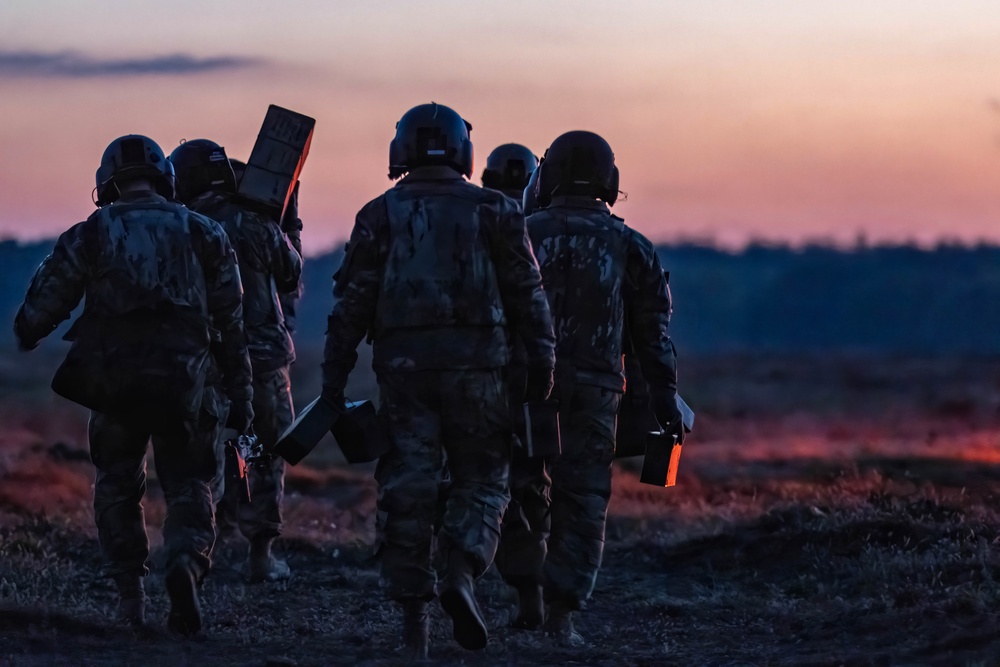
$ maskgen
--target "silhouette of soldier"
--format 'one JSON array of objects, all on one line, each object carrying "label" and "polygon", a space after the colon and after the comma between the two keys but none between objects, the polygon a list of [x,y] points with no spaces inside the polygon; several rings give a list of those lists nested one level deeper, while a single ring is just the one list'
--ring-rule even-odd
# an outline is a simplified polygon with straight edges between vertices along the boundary
[{"label": "silhouette of soldier", "polygon": [[146,486],[145,454],[151,438],[157,473],[168,508],[162,532],[166,557],[166,587],[171,605],[167,628],[181,635],[196,635],[203,626],[196,586],[208,571],[216,529],[210,483],[216,471],[216,443],[227,420],[237,429],[246,429],[253,417],[251,375],[242,315],[240,276],[232,247],[220,225],[174,202],[174,173],[158,145],[147,137],[129,134],[110,143],[97,170],[97,212],[64,233],[34,275],[13,325],[21,349],[32,349],[67,317],[85,295],[84,310],[66,336],[74,343],[52,382],[56,392],[93,410],[89,426],[90,452],[97,471],[94,499],[95,518],[106,571],[118,585],[120,618],[136,627],[145,624],[144,576],[149,573],[149,548],[141,502]]},{"label": "silhouette of soldier", "polygon": [[[546,550],[536,548],[537,536],[530,531],[512,534],[509,546],[526,572],[543,572],[544,598],[548,605],[547,630],[569,644],[582,641],[572,624],[572,613],[582,608],[593,591],[602,557],[606,516],[611,489],[611,464],[614,456],[616,416],[624,386],[623,357],[626,327],[649,388],[653,411],[662,428],[682,440],[681,414],[676,404],[676,356],[668,332],[670,302],[662,269],[651,243],[608,210],[618,196],[618,172],[610,145],[592,132],[574,131],[559,136],[546,151],[537,173],[536,209],[525,221],[539,263],[557,337],[554,399],[559,401],[563,453],[547,464],[551,480],[550,532]],[[539,615],[534,596],[522,596],[518,618],[527,626],[537,623]]]},{"label": "silhouette of soldier", "polygon": [[[237,199],[235,175],[223,147],[209,140],[199,139],[181,143],[168,158],[177,172],[177,197],[190,208],[219,222],[229,237],[239,260],[243,290],[243,306],[249,352],[253,368],[254,414],[253,427],[257,436],[266,444],[273,445],[293,421],[294,413],[290,390],[289,366],[295,359],[294,347],[280,302],[280,294],[294,294],[300,286],[301,258],[272,216],[254,209]],[[220,538],[231,536],[234,520],[240,531],[249,541],[249,575],[252,582],[275,581],[289,578],[290,570],[286,562],[273,557],[272,546],[282,529],[281,504],[283,497],[285,463],[280,457],[274,457],[269,466],[255,465],[248,470],[251,503],[239,503],[234,489],[227,490],[218,502]]]},{"label": "silhouette of soldier", "polygon": [[471,126],[450,108],[432,103],[415,107],[402,116],[390,147],[389,178],[402,180],[359,211],[344,261],[337,275],[334,292],[337,302],[329,319],[323,368],[323,398],[342,405],[347,378],[357,359],[356,347],[367,334],[373,341],[373,363],[381,393],[380,411],[387,425],[392,448],[378,463],[378,526],[383,581],[389,597],[403,605],[403,646],[414,659],[428,655],[427,603],[435,597],[434,528],[438,515],[438,491],[446,471],[451,479],[438,538],[438,560],[444,568],[437,590],[444,610],[452,619],[455,639],[466,649],[484,648],[489,634],[474,594],[474,582],[493,562],[507,501],[511,438],[510,411],[502,373],[510,358],[508,336],[515,330],[525,344],[527,377],[526,395],[542,400],[551,390],[554,336],[538,270],[518,207],[505,196],[466,182],[472,171]]}]

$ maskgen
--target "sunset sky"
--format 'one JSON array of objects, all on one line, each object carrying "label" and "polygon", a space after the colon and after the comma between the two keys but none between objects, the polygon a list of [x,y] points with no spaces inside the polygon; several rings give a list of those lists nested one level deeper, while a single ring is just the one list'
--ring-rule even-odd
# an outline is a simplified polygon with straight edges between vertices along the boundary
[{"label": "sunset sky", "polygon": [[5,0],[0,6],[0,236],[33,239],[53,236],[93,211],[90,194],[101,153],[111,138],[131,132],[151,135],[168,153],[181,138],[210,138],[224,144],[231,156],[247,157],[269,102],[315,116],[317,129],[303,179],[301,206],[308,252],[324,251],[345,238],[361,205],[387,188],[387,153],[395,122],[408,107],[433,100],[453,107],[473,124],[477,182],[488,152],[501,142],[522,142],[539,154],[561,132],[583,128],[603,134],[615,151],[628,199],[613,210],[656,241],[698,237],[736,246],[756,237],[797,242],[816,238],[932,241],[942,238],[1000,240],[1000,3],[995,0],[863,0],[593,1],[265,1],[138,3],[133,1]]}]

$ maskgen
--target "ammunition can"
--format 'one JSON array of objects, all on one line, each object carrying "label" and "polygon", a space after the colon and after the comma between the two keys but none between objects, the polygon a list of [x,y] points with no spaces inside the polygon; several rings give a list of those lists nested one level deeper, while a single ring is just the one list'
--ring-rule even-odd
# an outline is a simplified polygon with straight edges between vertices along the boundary
[{"label": "ammunition can", "polygon": [[682,447],[677,441],[676,436],[662,432],[649,433],[644,461],[639,480],[643,483],[661,487],[674,486]]},{"label": "ammunition can", "polygon": [[315,125],[315,119],[274,105],[270,105],[250,156],[247,162],[245,171],[237,186],[237,193],[241,198],[268,210],[280,221],[307,158]]},{"label": "ammunition can", "polygon": [[374,461],[389,451],[390,443],[388,436],[372,402],[368,401],[347,402],[343,415],[339,417],[330,430],[343,454],[349,463],[358,463]]}]

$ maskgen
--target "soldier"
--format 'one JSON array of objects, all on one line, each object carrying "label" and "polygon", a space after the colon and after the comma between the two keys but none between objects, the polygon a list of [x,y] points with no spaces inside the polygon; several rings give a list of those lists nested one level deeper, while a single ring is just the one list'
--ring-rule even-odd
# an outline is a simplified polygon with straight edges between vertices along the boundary
[{"label": "soldier", "polygon": [[[544,621],[542,586],[542,566],[544,562],[549,531],[549,479],[544,458],[528,458],[523,442],[517,441],[513,450],[510,480],[511,499],[503,519],[502,536],[496,558],[497,568],[504,580],[518,592],[518,610],[511,624],[514,628],[535,629]],[[511,143],[499,146],[489,156],[482,177],[483,186],[502,192],[521,206],[524,191],[538,164],[538,158],[524,145]],[[508,372],[508,384],[515,432],[523,437],[524,419],[522,408],[524,401],[525,372],[523,347],[515,339],[512,349],[513,360]]]},{"label": "soldier", "polygon": [[507,501],[511,436],[510,413],[501,373],[509,361],[508,334],[516,330],[526,346],[528,396],[542,401],[551,389],[554,337],[536,263],[517,207],[506,197],[466,182],[472,171],[471,126],[452,109],[433,103],[414,107],[401,118],[390,146],[389,178],[403,180],[360,210],[333,290],[337,301],[329,319],[323,368],[323,399],[342,405],[347,377],[357,360],[356,347],[367,332],[373,340],[373,366],[379,382],[382,413],[392,448],[377,464],[378,516],[382,576],[389,597],[403,606],[403,647],[415,658],[426,657],[428,640],[427,603],[434,597],[437,574],[432,564],[439,487],[446,469],[451,479],[438,538],[438,560],[444,570],[437,589],[444,611],[452,618],[454,638],[466,649],[481,649],[489,636],[474,594],[474,580],[488,568],[494,557]]},{"label": "soldier", "polygon": [[[230,238],[239,260],[243,285],[244,317],[253,372],[255,432],[265,444],[272,445],[292,422],[294,415],[290,391],[289,366],[294,360],[294,348],[279,301],[279,294],[296,292],[301,274],[301,259],[271,215],[250,208],[235,199],[236,182],[233,169],[222,147],[210,140],[200,139],[182,143],[168,158],[176,170],[178,199],[190,208],[219,222]],[[241,505],[231,489],[219,501],[220,529],[235,516],[241,533],[250,541],[249,573],[251,582],[275,581],[289,578],[290,572],[287,563],[272,556],[272,544],[281,533],[282,524],[280,508],[284,487],[284,460],[275,456],[270,466],[253,466],[249,473],[251,503]]]},{"label": "soldier", "polygon": [[484,187],[501,192],[520,204],[524,190],[532,174],[538,166],[538,160],[531,150],[522,145],[514,143],[500,145],[488,156],[486,166],[482,175],[482,183]]},{"label": "soldier", "polygon": [[137,628],[146,622],[143,578],[148,572],[149,547],[141,502],[146,486],[145,448],[152,437],[157,473],[168,506],[162,533],[166,555],[166,587],[171,603],[167,628],[181,635],[195,635],[202,627],[196,587],[208,570],[215,532],[210,482],[216,470],[216,442],[226,421],[238,428],[246,428],[252,418],[251,374],[243,326],[239,272],[228,238],[218,224],[173,202],[173,172],[161,149],[149,138],[130,134],[110,143],[97,170],[97,212],[64,233],[35,273],[13,327],[21,349],[31,350],[65,320],[86,293],[85,309],[66,337],[74,342],[52,385],[59,394],[93,409],[89,426],[90,453],[97,470],[94,511],[106,572],[118,585],[120,617]]},{"label": "soldier", "polygon": [[554,398],[559,399],[563,454],[551,463],[551,530],[544,565],[544,597],[549,606],[546,629],[570,644],[582,641],[572,625],[572,612],[581,608],[592,593],[602,556],[606,515],[611,489],[611,464],[614,455],[616,416],[623,387],[623,330],[627,327],[643,373],[649,385],[654,413],[662,428],[682,439],[681,415],[676,404],[676,365],[673,344],[667,333],[671,307],[663,274],[652,244],[609,212],[618,195],[618,172],[610,146],[595,133],[576,131],[557,137],[544,156],[537,176],[537,210],[527,218],[528,232],[537,254],[557,336]]}]

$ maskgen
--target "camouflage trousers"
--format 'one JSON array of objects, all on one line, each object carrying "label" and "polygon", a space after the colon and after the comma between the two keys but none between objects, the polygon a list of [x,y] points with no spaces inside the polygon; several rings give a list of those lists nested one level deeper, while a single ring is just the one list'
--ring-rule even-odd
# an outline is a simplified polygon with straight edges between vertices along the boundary
[{"label": "camouflage trousers", "polygon": [[546,461],[540,458],[528,458],[524,447],[515,447],[512,459],[510,482],[511,499],[503,520],[501,539],[496,558],[496,566],[505,581],[512,586],[527,584],[541,584],[551,524],[550,515],[550,494],[551,480],[546,469]]},{"label": "camouflage trousers", "polygon": [[562,600],[577,609],[589,598],[594,588],[603,553],[606,518],[611,489],[611,466],[614,455],[614,438],[620,394],[600,387],[576,384],[565,384],[554,387],[553,395],[561,402],[560,419],[562,455],[546,464],[541,460],[515,457],[511,488],[511,509],[505,520],[498,567],[507,582],[514,584],[534,580],[544,584],[546,600]]},{"label": "camouflage trousers", "polygon": [[228,403],[216,390],[209,388],[205,392],[198,421],[178,424],[175,430],[151,433],[147,426],[121,417],[93,412],[89,424],[90,457],[97,469],[94,498],[95,517],[101,549],[105,559],[104,573],[109,576],[124,574],[148,574],[149,543],[146,532],[142,501],[146,488],[146,449],[151,438],[157,476],[165,498],[167,510],[163,528],[167,568],[180,556],[188,555],[200,578],[208,571],[215,534],[213,508],[210,484],[217,466],[215,444],[219,439],[227,411]]},{"label": "camouflage trousers", "polygon": [[[393,449],[380,459],[376,472],[378,485],[377,526],[383,583],[391,600],[433,599],[437,573],[434,563],[446,563],[455,549],[468,555],[478,577],[491,565],[499,542],[501,519],[509,499],[508,486],[511,440],[510,417],[504,384],[500,370],[467,370],[463,371],[422,371],[380,375],[379,380],[381,399],[380,412],[387,426]],[[439,511],[439,492],[446,474],[450,479],[442,515]],[[435,524],[441,527],[435,539]]]},{"label": "camouflage trousers", "polygon": [[[269,467],[253,466],[248,473],[251,500],[249,504],[240,502],[234,488],[223,491],[217,506],[217,520],[220,534],[238,529],[248,539],[276,537],[280,535],[282,526],[281,505],[283,499],[285,462],[276,456]],[[289,367],[281,368],[253,375],[253,388],[254,430],[258,438],[268,446],[273,445],[294,420],[294,411],[290,391]],[[224,486],[223,469],[219,469],[219,486]],[[224,462],[224,456],[220,454],[220,460]]]}]

